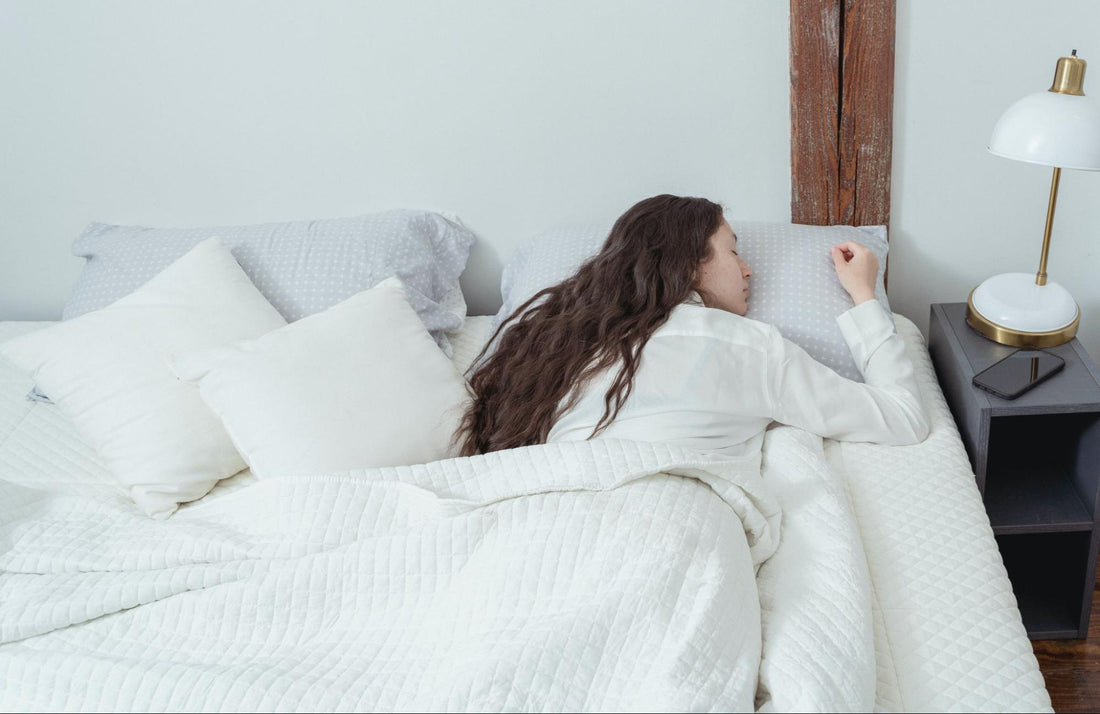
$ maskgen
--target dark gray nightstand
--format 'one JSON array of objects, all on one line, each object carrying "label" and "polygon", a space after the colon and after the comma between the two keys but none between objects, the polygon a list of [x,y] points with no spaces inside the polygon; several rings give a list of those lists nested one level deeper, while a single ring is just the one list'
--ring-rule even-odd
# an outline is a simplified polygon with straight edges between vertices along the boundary
[{"label": "dark gray nightstand", "polygon": [[972,376],[1015,350],[986,339],[965,324],[965,303],[932,304],[929,334],[929,348],[939,381],[966,446],[987,511],[1027,629],[1031,639],[1084,638],[1087,633],[1097,558],[1100,484],[1100,372],[1077,340],[1048,350],[1065,359],[1065,370],[1015,400],[1004,400],[971,385]]}]

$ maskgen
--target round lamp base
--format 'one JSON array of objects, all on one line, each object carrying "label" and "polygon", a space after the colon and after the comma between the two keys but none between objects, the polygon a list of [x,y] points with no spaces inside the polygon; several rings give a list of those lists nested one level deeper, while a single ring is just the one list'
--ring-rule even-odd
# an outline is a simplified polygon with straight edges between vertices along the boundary
[{"label": "round lamp base", "polygon": [[1055,282],[1040,286],[1036,284],[1034,274],[1010,273],[993,276],[971,291],[967,304],[966,321],[975,330],[993,341],[1010,346],[1044,348],[1066,343],[1075,337],[1080,318],[1080,309],[1067,291]]}]

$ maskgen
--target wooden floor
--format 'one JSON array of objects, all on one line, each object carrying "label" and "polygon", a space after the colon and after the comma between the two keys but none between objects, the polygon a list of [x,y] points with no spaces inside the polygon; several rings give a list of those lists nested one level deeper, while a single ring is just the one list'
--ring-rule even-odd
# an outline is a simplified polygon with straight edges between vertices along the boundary
[{"label": "wooden floor", "polygon": [[1086,640],[1034,641],[1033,647],[1046,683],[1055,712],[1100,712],[1100,588],[1094,589],[1088,636]]}]

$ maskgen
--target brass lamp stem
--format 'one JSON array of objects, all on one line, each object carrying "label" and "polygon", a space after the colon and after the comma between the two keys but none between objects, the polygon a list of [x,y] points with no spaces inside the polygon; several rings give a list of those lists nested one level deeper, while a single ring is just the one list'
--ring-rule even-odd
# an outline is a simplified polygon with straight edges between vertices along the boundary
[{"label": "brass lamp stem", "polygon": [[1040,286],[1046,285],[1047,279],[1047,275],[1046,270],[1051,236],[1061,170],[1060,166],[1053,169],[1053,174],[1042,248],[1040,264],[1036,279],[1036,284]]}]

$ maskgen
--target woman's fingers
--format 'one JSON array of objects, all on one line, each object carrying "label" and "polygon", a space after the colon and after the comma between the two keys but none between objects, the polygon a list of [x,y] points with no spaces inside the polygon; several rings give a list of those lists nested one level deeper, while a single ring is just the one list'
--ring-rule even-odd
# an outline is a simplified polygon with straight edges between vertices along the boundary
[{"label": "woman's fingers", "polygon": [[838,250],[845,255],[848,260],[857,255],[870,252],[868,248],[858,243],[851,241],[847,241],[833,247],[834,250]]},{"label": "woman's fingers", "polygon": [[841,245],[831,247],[831,256],[834,262],[834,265],[838,271],[842,269],[842,266],[845,266],[855,257],[855,253],[848,249],[846,249]]},{"label": "woman's fingers", "polygon": [[877,275],[878,261],[874,253],[864,246],[851,240],[831,247],[831,253],[840,283],[857,304],[873,296],[874,288]]}]

